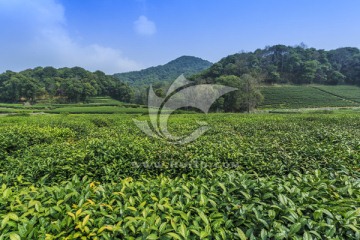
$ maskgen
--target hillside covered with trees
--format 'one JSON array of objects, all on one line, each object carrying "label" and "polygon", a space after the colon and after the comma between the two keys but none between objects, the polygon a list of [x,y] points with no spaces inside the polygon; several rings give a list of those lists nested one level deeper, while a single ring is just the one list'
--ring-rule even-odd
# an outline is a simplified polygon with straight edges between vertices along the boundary
[{"label": "hillside covered with trees", "polygon": [[231,75],[240,77],[244,74],[250,74],[262,83],[273,84],[275,83],[282,84],[288,83],[293,84],[308,84],[312,83],[329,85],[346,84],[353,84],[360,85],[360,50],[357,48],[347,47],[329,51],[312,48],[308,48],[303,44],[294,47],[282,45],[277,45],[257,50],[253,52],[244,52],[235,54],[224,58],[210,67],[209,69],[198,75],[193,77],[193,79],[201,79],[211,83],[221,76],[227,76]]},{"label": "hillside covered with trees", "polygon": [[38,67],[34,69],[30,69],[16,73],[17,72],[7,71],[0,75],[0,102],[25,102],[23,101],[35,102],[40,99],[49,99],[64,103],[86,101],[88,97],[108,95],[115,99],[122,101],[129,102],[132,96],[132,91],[128,86],[117,79],[100,71],[91,72],[79,67],[54,69],[53,67]]},{"label": "hillside covered with trees", "polygon": [[155,67],[151,67],[143,70],[117,74],[113,75],[123,82],[127,83],[133,86],[145,86],[147,87],[151,84],[155,84],[168,83],[174,81],[179,75],[183,74],[187,77],[198,73],[210,67],[212,63],[197,57],[189,56],[182,56],[164,65],[160,65]]}]

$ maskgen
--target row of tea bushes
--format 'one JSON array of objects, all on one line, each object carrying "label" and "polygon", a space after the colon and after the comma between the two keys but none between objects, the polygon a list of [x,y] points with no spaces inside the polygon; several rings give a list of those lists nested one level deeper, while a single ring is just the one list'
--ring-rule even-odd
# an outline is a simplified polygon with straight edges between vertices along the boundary
[{"label": "row of tea bushes", "polygon": [[[258,177],[233,171],[223,172],[209,172],[207,177],[186,176],[171,178],[161,175],[154,178],[142,178],[135,180],[129,177],[110,184],[89,181],[86,177],[81,180],[75,176],[71,180],[50,186],[43,185],[37,186],[25,183],[18,177],[18,186],[8,187],[4,183],[0,189],[0,239],[157,239],[293,239],[360,239],[360,180],[342,175],[335,175],[330,178],[319,171],[306,175],[298,173],[280,177]],[[0,183],[7,177],[1,174]]]}]

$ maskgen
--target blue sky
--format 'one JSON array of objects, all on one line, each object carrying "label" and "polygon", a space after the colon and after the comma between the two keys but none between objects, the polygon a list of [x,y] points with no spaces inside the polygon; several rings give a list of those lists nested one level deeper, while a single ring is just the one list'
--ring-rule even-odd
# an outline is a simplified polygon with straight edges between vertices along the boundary
[{"label": "blue sky", "polygon": [[226,56],[243,50],[249,51],[275,44],[296,45],[303,42],[310,47],[325,49],[333,49],[347,46],[360,47],[360,1],[356,0],[337,1],[333,0],[246,0],[109,0],[0,0],[0,73],[8,69],[15,71],[41,66],[69,67],[80,66],[93,71],[98,69],[110,74],[114,73],[140,69],[165,63],[183,55],[192,55],[215,62]]}]

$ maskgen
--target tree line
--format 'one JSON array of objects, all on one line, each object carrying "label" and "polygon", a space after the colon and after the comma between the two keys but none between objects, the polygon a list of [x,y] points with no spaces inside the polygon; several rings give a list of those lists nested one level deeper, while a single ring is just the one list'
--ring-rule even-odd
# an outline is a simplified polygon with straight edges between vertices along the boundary
[{"label": "tree line", "polygon": [[127,102],[131,101],[133,94],[132,89],[126,84],[121,82],[113,76],[107,75],[101,71],[91,72],[79,67],[57,69],[52,67],[38,67],[33,69],[29,69],[20,72],[6,71],[0,75],[0,101],[5,102],[35,102],[40,99],[51,99],[57,102],[62,102],[66,103],[73,102],[85,102],[89,97],[96,96],[102,96],[107,95],[119,100]]}]

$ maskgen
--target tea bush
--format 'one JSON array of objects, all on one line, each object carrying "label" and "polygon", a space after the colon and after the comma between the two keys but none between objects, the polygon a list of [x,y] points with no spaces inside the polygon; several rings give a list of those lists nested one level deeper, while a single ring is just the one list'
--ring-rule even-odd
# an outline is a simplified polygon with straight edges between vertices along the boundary
[{"label": "tea bush", "polygon": [[169,128],[171,133],[181,136],[196,129],[196,120],[208,122],[212,129],[195,141],[186,145],[175,145],[147,137],[134,124],[131,118],[146,119],[146,116],[116,115],[47,115],[24,117],[2,117],[0,124],[0,239],[360,239],[360,119],[356,113],[330,114],[245,115],[237,114],[180,114],[170,118]]}]

